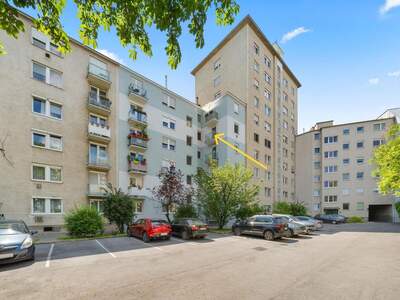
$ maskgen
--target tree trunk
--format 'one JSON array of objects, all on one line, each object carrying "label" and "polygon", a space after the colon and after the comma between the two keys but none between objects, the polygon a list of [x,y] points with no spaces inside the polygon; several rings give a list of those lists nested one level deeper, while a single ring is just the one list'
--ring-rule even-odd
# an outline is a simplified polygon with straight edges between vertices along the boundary
[{"label": "tree trunk", "polygon": [[167,208],[166,212],[166,216],[169,223],[171,223],[171,221],[169,215],[169,209]]}]

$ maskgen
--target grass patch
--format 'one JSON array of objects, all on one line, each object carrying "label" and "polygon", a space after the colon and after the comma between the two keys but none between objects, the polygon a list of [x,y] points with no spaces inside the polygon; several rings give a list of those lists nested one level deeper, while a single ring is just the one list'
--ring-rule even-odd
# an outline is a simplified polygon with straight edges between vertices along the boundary
[{"label": "grass patch", "polygon": [[67,236],[59,237],[58,240],[69,241],[88,240],[99,239],[106,238],[123,237],[127,235],[124,233],[117,233],[115,234],[100,234],[89,237],[85,237],[81,238],[82,237]]},{"label": "grass patch", "polygon": [[211,233],[224,234],[231,233],[232,231],[231,229],[225,228],[221,229],[215,228],[209,228],[209,232]]},{"label": "grass patch", "polygon": [[364,223],[364,219],[358,216],[351,216],[353,217],[349,217],[346,221],[348,223]]}]

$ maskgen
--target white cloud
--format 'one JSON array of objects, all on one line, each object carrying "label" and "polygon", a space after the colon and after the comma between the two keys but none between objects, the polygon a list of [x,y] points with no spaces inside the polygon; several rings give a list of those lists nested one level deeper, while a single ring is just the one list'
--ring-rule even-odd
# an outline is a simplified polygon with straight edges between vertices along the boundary
[{"label": "white cloud", "polygon": [[124,63],[123,59],[121,58],[116,54],[106,49],[98,49],[97,51],[106,56],[122,64]]},{"label": "white cloud", "polygon": [[385,0],[385,4],[380,7],[380,12],[382,15],[385,14],[391,10],[399,6],[400,6],[400,0]]},{"label": "white cloud", "polygon": [[374,85],[375,85],[379,84],[380,80],[379,78],[372,78],[368,80],[369,84]]},{"label": "white cloud", "polygon": [[400,70],[396,71],[390,72],[388,74],[389,77],[400,77]]},{"label": "white cloud", "polygon": [[299,27],[283,35],[283,36],[281,39],[281,43],[285,43],[296,37],[300,35],[311,31],[311,30],[304,27]]}]

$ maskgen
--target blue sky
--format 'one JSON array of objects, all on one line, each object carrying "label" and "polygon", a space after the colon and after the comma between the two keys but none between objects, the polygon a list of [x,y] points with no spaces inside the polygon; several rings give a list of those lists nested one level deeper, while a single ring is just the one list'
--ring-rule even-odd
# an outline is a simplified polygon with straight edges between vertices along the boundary
[{"label": "blue sky", "polygon": [[[195,49],[193,37],[185,31],[180,40],[183,55],[182,61],[177,70],[170,70],[164,51],[166,36],[152,28],[149,32],[153,48],[153,57],[149,58],[140,53],[136,61],[129,60],[128,50],[121,47],[114,32],[101,32],[98,47],[115,55],[127,66],[159,83],[164,84],[164,76],[168,74],[168,87],[174,91],[190,100],[194,100],[194,79],[190,72],[245,15],[250,14],[270,41],[281,41],[281,46],[285,52],[285,61],[303,84],[299,92],[299,133],[310,128],[317,121],[332,119],[339,123],[375,118],[387,108],[400,107],[400,0],[267,0],[237,0],[241,7],[234,25],[222,27],[215,25],[214,11],[210,11],[205,30],[205,45],[203,49]],[[62,21],[67,33],[71,36],[78,39],[79,22],[76,18],[76,9],[69,0]],[[282,37],[288,33],[293,33],[288,35],[289,39],[282,43]]]}]

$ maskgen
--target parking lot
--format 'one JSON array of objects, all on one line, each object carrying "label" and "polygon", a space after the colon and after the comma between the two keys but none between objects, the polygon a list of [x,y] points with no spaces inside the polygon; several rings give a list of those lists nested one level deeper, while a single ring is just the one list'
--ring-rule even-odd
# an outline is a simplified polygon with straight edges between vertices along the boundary
[{"label": "parking lot", "polygon": [[324,229],[308,236],[274,241],[269,241],[254,237],[211,234],[207,239],[186,241],[176,238],[166,241],[153,242],[146,244],[135,238],[124,237],[37,245],[35,262],[24,262],[0,267],[0,299],[155,299],[369,299],[398,299],[400,292],[400,258],[398,254],[400,242],[400,225],[371,223],[361,224],[325,225]]}]

